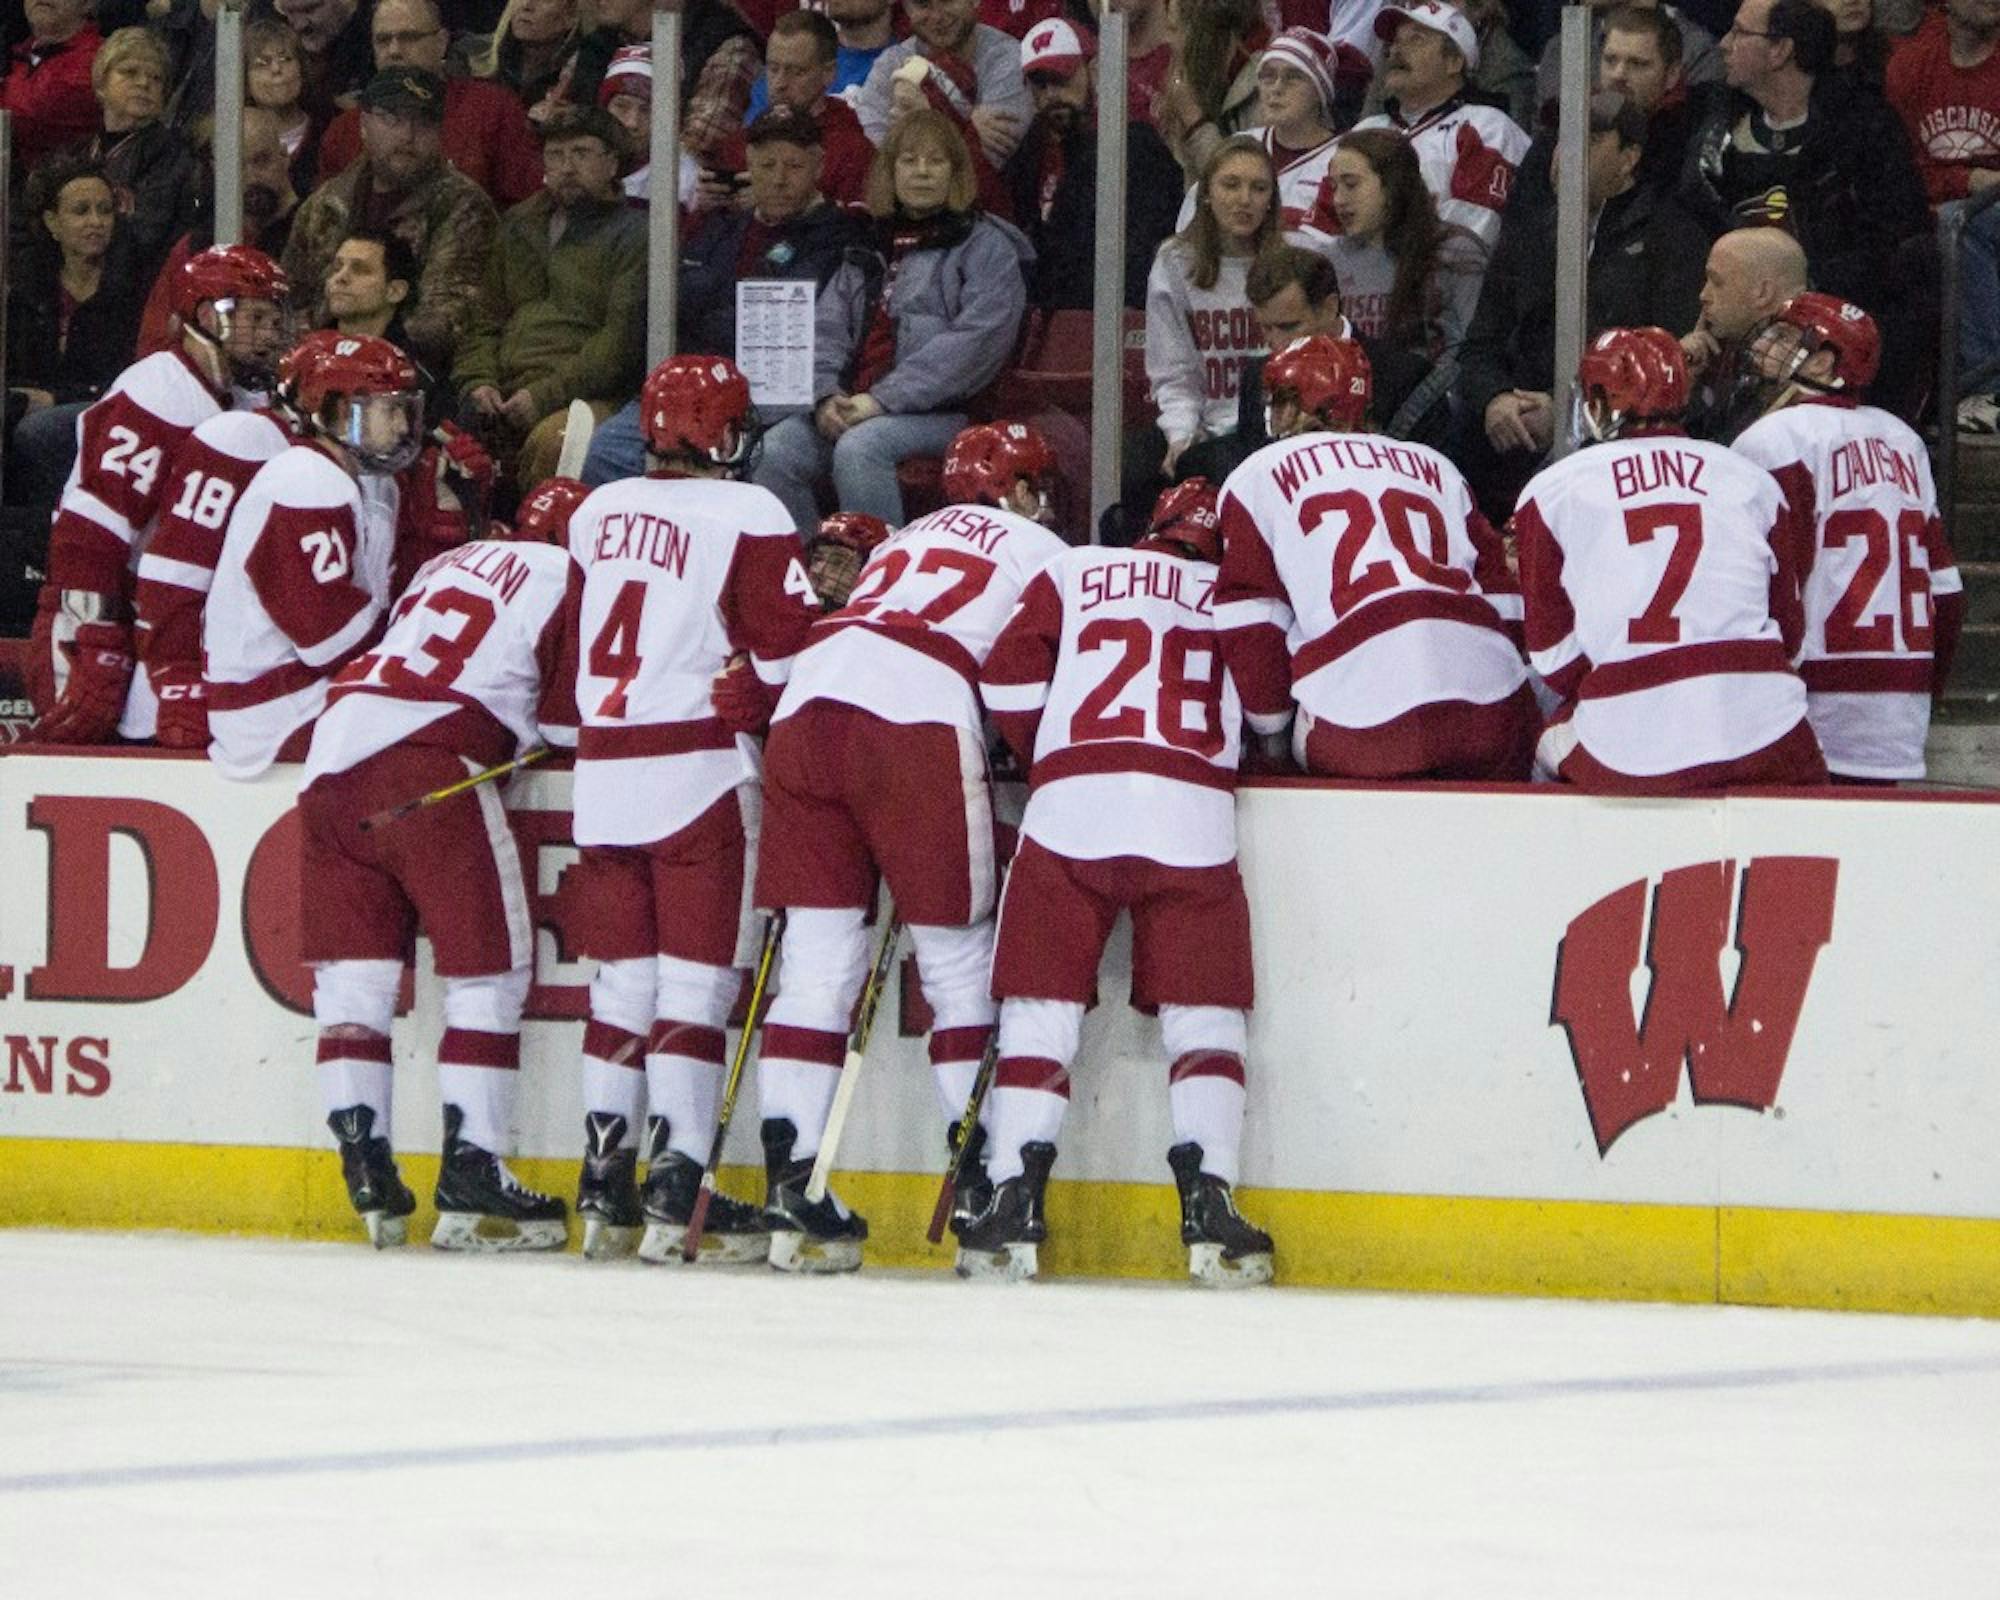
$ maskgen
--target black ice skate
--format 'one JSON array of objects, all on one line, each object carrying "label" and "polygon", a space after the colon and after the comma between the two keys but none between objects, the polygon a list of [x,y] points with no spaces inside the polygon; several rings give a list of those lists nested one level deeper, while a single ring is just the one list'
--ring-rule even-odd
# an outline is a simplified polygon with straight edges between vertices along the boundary
[{"label": "black ice skate", "polygon": [[331,1112],[327,1122],[338,1143],[343,1175],[354,1209],[364,1222],[371,1243],[378,1249],[400,1246],[406,1242],[406,1218],[415,1210],[415,1197],[400,1179],[388,1138],[373,1135],[375,1112],[368,1106],[358,1105]]},{"label": "black ice skate", "polygon": [[962,1277],[1020,1281],[1034,1278],[1038,1271],[1038,1245],[1046,1240],[1044,1199],[1047,1182],[1057,1153],[1054,1144],[1034,1140],[1020,1147],[1024,1172],[993,1186],[988,1206],[960,1230],[955,1270]]},{"label": "black ice skate", "polygon": [[1236,1208],[1230,1186],[1220,1178],[1201,1172],[1202,1147],[1189,1141],[1174,1147],[1167,1153],[1182,1203],[1182,1240],[1189,1248],[1189,1271],[1194,1283],[1210,1287],[1240,1287],[1269,1283],[1273,1273],[1273,1241],[1268,1234],[1249,1223]]},{"label": "black ice skate", "polygon": [[791,1160],[797,1130],[789,1119],[770,1119],[762,1124],[761,1135],[765,1153],[767,1183],[766,1220],[770,1229],[769,1262],[780,1271],[820,1274],[857,1270],[862,1261],[862,1244],[868,1233],[866,1221],[848,1210],[830,1191],[815,1205],[804,1198],[814,1164],[811,1158]]},{"label": "black ice skate", "polygon": [[642,1216],[636,1177],[637,1150],[621,1146],[628,1128],[625,1117],[612,1113],[592,1112],[586,1115],[586,1147],[579,1179],[576,1210],[584,1225],[583,1255],[589,1259],[609,1259],[629,1254],[637,1243]]},{"label": "black ice skate", "polygon": [[[649,1118],[647,1145],[648,1172],[643,1187],[645,1234],[639,1248],[640,1259],[657,1264],[678,1263],[701,1184],[703,1167],[693,1156],[668,1149],[669,1125],[664,1117]],[[718,1189],[712,1196],[703,1229],[697,1264],[738,1264],[765,1260],[770,1246],[770,1228],[762,1209],[733,1199]]]},{"label": "black ice skate", "polygon": [[[986,1130],[983,1124],[975,1123],[967,1143],[967,1148],[954,1182],[954,1196],[949,1225],[954,1235],[961,1235],[965,1227],[984,1212],[991,1203],[994,1187],[985,1167]],[[958,1146],[958,1129],[955,1123],[948,1131],[948,1149],[955,1154]]]},{"label": "black ice skate", "polygon": [[460,1139],[463,1111],[455,1105],[444,1106],[444,1148],[435,1195],[438,1219],[431,1241],[435,1248],[456,1251],[560,1250],[567,1243],[566,1208],[562,1201],[523,1186],[496,1154]]}]

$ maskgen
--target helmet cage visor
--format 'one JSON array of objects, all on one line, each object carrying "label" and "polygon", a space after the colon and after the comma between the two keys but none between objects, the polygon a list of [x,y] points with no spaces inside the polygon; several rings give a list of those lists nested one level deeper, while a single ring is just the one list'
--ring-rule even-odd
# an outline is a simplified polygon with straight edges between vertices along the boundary
[{"label": "helmet cage visor", "polygon": [[317,426],[325,436],[354,455],[364,473],[393,474],[411,466],[423,449],[424,396],[420,390],[400,390],[329,397]]},{"label": "helmet cage visor", "polygon": [[201,325],[199,306],[188,330],[217,351],[224,360],[230,382],[253,392],[268,393],[275,387],[279,360],[297,339],[297,314],[284,303],[264,297],[217,297],[202,303],[213,311],[214,332]]}]

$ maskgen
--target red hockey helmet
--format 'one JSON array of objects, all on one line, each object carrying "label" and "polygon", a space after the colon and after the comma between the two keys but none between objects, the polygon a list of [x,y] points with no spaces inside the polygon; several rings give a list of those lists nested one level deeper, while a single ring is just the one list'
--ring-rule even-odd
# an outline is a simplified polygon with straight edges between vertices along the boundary
[{"label": "red hockey helmet", "polygon": [[1195,476],[1175,485],[1164,493],[1158,501],[1149,527],[1148,540],[1168,541],[1183,546],[1193,558],[1219,564],[1222,552],[1218,506],[1220,493],[1206,477]]},{"label": "red hockey helmet", "polygon": [[[1810,291],[1795,295],[1762,330],[1773,334],[1778,347],[1762,353],[1763,334],[1752,347],[1765,357],[1756,364],[1765,367],[1767,376],[1800,383],[1820,391],[1865,392],[1880,367],[1881,339],[1877,325],[1865,310],[1836,296]],[[1821,348],[1833,352],[1834,372],[1824,381],[1804,380],[1798,373]]]},{"label": "red hockey helmet", "polygon": [[974,425],[960,432],[950,446],[943,464],[943,489],[948,502],[1002,506],[1023,478],[1045,497],[1056,468],[1055,458],[1043,436],[1031,426],[1016,422]]},{"label": "red hockey helmet", "polygon": [[689,454],[741,476],[748,476],[760,444],[762,427],[746,377],[731,360],[717,355],[683,355],[664,361],[648,375],[641,393],[641,424],[648,448],[657,457]]},{"label": "red hockey helmet", "polygon": [[844,604],[872,551],[890,537],[891,530],[884,520],[864,513],[839,512],[823,519],[807,550],[808,577],[817,596],[829,610]]},{"label": "red hockey helmet", "polygon": [[278,368],[278,401],[304,425],[353,453],[365,471],[391,474],[409,465],[422,450],[424,397],[415,365],[396,346],[381,338],[321,330],[307,335],[285,355]]},{"label": "red hockey helmet", "polygon": [[1356,340],[1320,333],[1296,340],[1269,359],[1264,371],[1268,428],[1274,404],[1288,399],[1299,411],[1335,431],[1352,431],[1365,425],[1372,394],[1372,370],[1366,353]]},{"label": "red hockey helmet", "polygon": [[592,490],[576,478],[556,476],[544,480],[521,500],[514,523],[514,536],[516,540],[566,546],[570,518]]},{"label": "red hockey helmet", "polygon": [[[215,246],[187,257],[176,271],[172,284],[172,309],[183,330],[216,354],[223,369],[210,375],[216,382],[233,381],[252,389],[267,390],[276,379],[276,358],[289,340],[290,322],[287,303],[291,288],[288,276],[268,255],[246,245]],[[198,312],[204,305],[213,306],[212,328],[203,326]]]},{"label": "red hockey helmet", "polygon": [[1599,442],[1614,438],[1630,423],[1671,420],[1682,415],[1689,401],[1690,385],[1685,356],[1677,339],[1661,327],[1609,328],[1593,340],[1580,360],[1576,380],[1576,397],[1582,425]]}]

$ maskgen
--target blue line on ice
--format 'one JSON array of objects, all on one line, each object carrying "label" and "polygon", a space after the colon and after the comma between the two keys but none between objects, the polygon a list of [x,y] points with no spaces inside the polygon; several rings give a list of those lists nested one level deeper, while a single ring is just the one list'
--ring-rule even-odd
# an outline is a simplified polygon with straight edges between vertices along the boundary
[{"label": "blue line on ice", "polygon": [[1188,1423],[1431,1407],[1512,1404],[1583,1397],[1764,1389],[1821,1384],[1917,1379],[2000,1371],[2000,1358],[1933,1359],[1528,1380],[1512,1382],[1021,1411],[986,1412],[682,1430],[623,1436],[593,1436],[211,1461],[188,1461],[0,1475],[0,1494],[24,1494],[452,1467],[641,1454],[787,1447],[1166,1423]]}]

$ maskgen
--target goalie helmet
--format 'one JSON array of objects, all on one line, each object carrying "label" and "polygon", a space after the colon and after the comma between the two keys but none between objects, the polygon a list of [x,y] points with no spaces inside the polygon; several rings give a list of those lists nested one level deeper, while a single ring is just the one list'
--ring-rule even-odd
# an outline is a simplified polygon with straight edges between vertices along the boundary
[{"label": "goalie helmet", "polygon": [[1148,541],[1168,542],[1182,547],[1190,557],[1212,563],[1219,563],[1223,551],[1218,509],[1219,497],[1217,487],[1204,477],[1195,476],[1171,487],[1159,499],[1149,527]]},{"label": "goalie helmet", "polygon": [[422,450],[424,397],[415,365],[398,348],[384,339],[323,330],[308,335],[287,353],[278,367],[277,398],[299,425],[349,451],[367,473],[395,473],[410,465]]},{"label": "goalie helmet", "polygon": [[556,476],[544,480],[520,502],[514,525],[515,540],[567,546],[569,520],[592,490],[575,478]]},{"label": "goalie helmet", "polygon": [[[276,380],[276,358],[287,342],[290,318],[286,309],[291,287],[287,274],[269,256],[251,246],[215,246],[191,255],[177,267],[171,286],[171,306],[183,332],[211,352],[222,368],[215,376],[253,390],[268,390]],[[203,327],[198,313],[204,305],[213,307],[213,330]],[[257,313],[248,308],[259,303],[266,309]]]},{"label": "goalie helmet", "polygon": [[1296,340],[1269,360],[1264,371],[1267,429],[1273,438],[1280,436],[1271,423],[1274,406],[1287,400],[1332,431],[1355,431],[1365,425],[1372,396],[1372,370],[1366,353],[1355,340],[1318,333]]},{"label": "goalie helmet", "polygon": [[1055,459],[1043,436],[1030,425],[1011,422],[1002,424],[976,424],[961,431],[950,446],[943,464],[943,489],[948,502],[1003,506],[1021,480],[1025,480],[1041,495],[1046,506],[1047,493],[1055,472]]},{"label": "goalie helmet", "polygon": [[729,358],[711,355],[687,355],[667,359],[647,377],[641,395],[641,422],[648,449],[659,458],[688,454],[745,478],[751,473],[760,446],[762,427],[746,377]]},{"label": "goalie helmet", "polygon": [[1677,338],[1659,327],[1609,329],[1595,337],[1579,362],[1574,393],[1576,436],[1603,442],[1617,438],[1632,425],[1673,421],[1685,411],[1691,389],[1685,356]]}]

